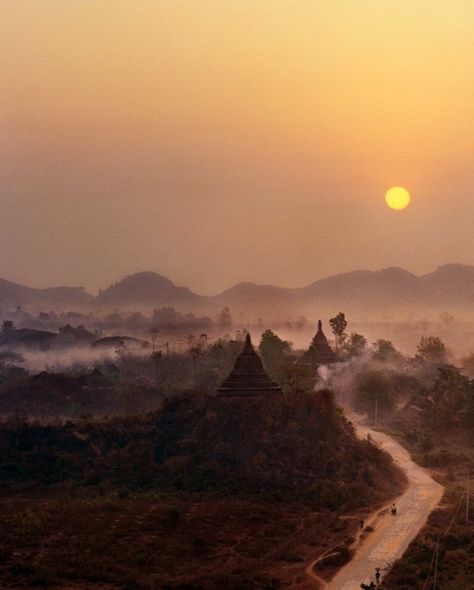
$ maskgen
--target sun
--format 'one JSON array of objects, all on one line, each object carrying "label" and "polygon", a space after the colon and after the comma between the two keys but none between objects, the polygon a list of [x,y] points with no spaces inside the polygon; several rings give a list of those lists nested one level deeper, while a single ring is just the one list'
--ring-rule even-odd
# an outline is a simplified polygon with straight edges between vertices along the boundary
[{"label": "sun", "polygon": [[410,201],[410,195],[408,191],[404,188],[399,186],[395,186],[388,190],[385,196],[385,201],[389,207],[395,210],[400,210],[405,209],[409,205]]}]

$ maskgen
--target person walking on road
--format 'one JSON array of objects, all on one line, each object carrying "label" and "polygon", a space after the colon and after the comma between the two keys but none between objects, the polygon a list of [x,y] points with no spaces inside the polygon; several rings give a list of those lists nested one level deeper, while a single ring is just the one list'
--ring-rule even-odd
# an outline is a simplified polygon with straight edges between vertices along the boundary
[{"label": "person walking on road", "polygon": [[381,567],[376,567],[375,570],[375,578],[377,586],[379,586],[380,582],[381,575],[380,568]]}]

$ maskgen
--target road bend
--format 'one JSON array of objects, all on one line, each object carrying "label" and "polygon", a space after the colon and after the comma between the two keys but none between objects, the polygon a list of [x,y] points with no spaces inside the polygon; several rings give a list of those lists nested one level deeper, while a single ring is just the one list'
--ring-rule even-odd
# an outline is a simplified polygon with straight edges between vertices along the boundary
[{"label": "road bend", "polygon": [[397,514],[393,516],[389,509],[378,511],[372,518],[374,531],[369,533],[360,543],[352,560],[338,572],[334,578],[325,585],[325,590],[359,590],[361,582],[368,583],[375,580],[375,570],[378,566],[384,573],[393,562],[401,557],[411,542],[425,524],[430,513],[439,503],[443,495],[444,488],[432,479],[424,469],[413,462],[405,449],[388,435],[363,426],[356,425],[359,435],[365,438],[369,433],[374,442],[391,455],[396,464],[406,473],[408,484],[406,491],[396,499]]}]

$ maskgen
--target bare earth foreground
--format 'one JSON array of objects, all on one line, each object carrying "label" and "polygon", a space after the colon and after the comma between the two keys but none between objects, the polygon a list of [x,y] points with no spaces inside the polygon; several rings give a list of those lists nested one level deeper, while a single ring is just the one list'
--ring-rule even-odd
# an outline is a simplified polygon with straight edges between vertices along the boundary
[{"label": "bare earth foreground", "polygon": [[368,524],[372,524],[374,530],[358,546],[354,558],[344,567],[337,574],[325,587],[328,590],[358,590],[361,582],[368,583],[374,579],[375,568],[379,566],[383,570],[401,556],[426,522],[430,513],[441,500],[444,488],[432,479],[424,469],[414,463],[406,450],[389,436],[362,426],[357,426],[358,431],[361,436],[371,435],[374,441],[390,454],[399,467],[406,472],[409,483],[407,490],[396,501],[398,512],[394,517],[388,509],[380,511]]}]

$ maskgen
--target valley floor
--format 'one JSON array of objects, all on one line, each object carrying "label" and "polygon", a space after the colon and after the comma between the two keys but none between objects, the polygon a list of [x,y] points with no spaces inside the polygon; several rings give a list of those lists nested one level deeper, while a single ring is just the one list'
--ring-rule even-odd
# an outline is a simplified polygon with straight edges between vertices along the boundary
[{"label": "valley floor", "polygon": [[293,584],[299,588],[311,588],[304,570],[311,557],[347,539],[354,532],[355,522],[339,518],[329,513],[314,512],[309,506],[297,503],[234,499],[220,499],[208,495],[176,495],[149,497],[32,498],[18,497],[4,498],[0,505],[0,588],[15,589],[37,587],[60,589],[182,590],[263,589],[287,588]]}]

